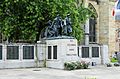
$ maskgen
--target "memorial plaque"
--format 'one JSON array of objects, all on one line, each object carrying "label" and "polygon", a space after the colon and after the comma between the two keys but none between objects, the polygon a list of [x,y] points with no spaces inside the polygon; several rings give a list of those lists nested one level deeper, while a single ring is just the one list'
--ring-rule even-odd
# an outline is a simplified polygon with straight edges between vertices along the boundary
[{"label": "memorial plaque", "polygon": [[48,46],[48,59],[49,59],[53,58],[51,56],[51,46]]},{"label": "memorial plaque", "polygon": [[76,51],[77,51],[76,47],[77,49],[76,45],[77,47],[76,42],[77,41],[72,40],[70,40],[67,45],[67,54],[76,55],[77,55]]},{"label": "memorial plaque", "polygon": [[34,59],[34,46],[23,46],[23,59]]},{"label": "memorial plaque", "polygon": [[14,59],[19,59],[19,46],[7,46],[7,59],[13,60]]}]

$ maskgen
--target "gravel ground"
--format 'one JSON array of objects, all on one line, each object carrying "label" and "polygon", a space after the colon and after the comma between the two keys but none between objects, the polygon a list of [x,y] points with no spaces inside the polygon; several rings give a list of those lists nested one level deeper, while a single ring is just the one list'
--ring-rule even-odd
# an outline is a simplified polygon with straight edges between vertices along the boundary
[{"label": "gravel ground", "polygon": [[0,79],[120,79],[120,67],[113,67],[97,66],[93,66],[95,67],[91,67],[88,69],[72,70],[73,71],[61,70],[57,69],[43,68],[32,68],[16,69],[0,69]]}]

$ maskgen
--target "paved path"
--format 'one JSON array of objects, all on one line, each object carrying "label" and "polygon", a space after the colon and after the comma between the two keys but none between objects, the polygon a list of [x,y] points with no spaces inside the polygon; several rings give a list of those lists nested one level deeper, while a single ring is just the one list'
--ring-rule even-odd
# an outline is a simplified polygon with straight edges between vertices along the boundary
[{"label": "paved path", "polygon": [[103,66],[98,66],[96,67],[90,67],[90,69],[78,70],[69,71],[63,70],[54,69],[44,68],[34,68],[18,69],[1,69],[0,72],[0,79],[95,79],[93,78],[100,79],[120,79],[120,67],[110,67],[110,68]]}]

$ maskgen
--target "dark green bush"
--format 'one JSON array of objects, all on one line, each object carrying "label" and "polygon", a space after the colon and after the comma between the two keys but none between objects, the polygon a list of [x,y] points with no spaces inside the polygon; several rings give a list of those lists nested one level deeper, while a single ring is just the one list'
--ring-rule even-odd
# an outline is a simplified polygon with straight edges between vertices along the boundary
[{"label": "dark green bush", "polygon": [[88,68],[88,64],[83,64],[83,68],[86,69]]},{"label": "dark green bush", "polygon": [[69,62],[67,64],[67,61],[64,65],[64,68],[67,70],[74,70],[75,69],[75,65]]},{"label": "dark green bush", "polygon": [[77,68],[75,69],[83,69],[82,63],[77,61],[76,64],[77,62]]}]

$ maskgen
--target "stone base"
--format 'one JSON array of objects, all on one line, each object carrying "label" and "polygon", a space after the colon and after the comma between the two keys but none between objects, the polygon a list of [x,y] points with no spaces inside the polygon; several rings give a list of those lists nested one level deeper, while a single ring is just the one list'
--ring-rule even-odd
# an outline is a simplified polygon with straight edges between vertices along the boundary
[{"label": "stone base", "polygon": [[[59,39],[46,39],[46,52],[47,62],[46,60],[47,67],[54,68],[64,69],[64,63],[67,62],[74,61],[78,61],[79,60],[77,48],[77,40],[72,38],[63,38]],[[54,50],[53,47],[56,46],[57,46],[57,59],[54,59],[53,55],[54,56],[54,54],[53,54]],[[48,46],[51,46],[51,59],[48,59]]]}]

